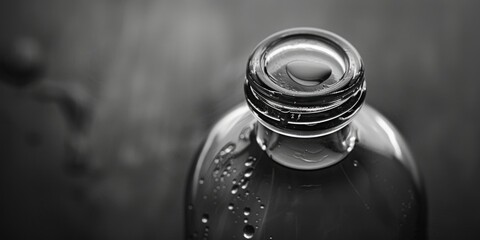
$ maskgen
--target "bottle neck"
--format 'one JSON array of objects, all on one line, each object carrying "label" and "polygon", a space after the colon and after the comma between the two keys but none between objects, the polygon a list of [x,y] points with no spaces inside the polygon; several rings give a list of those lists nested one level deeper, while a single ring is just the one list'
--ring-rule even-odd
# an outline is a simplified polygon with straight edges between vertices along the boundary
[{"label": "bottle neck", "polygon": [[301,170],[311,170],[323,168],[330,166],[342,160],[354,147],[357,140],[357,135],[355,129],[350,124],[334,132],[323,136],[310,138],[299,138],[288,136],[265,127],[262,123],[257,123],[255,130],[255,138],[262,150],[266,152],[269,157],[281,164],[288,167]]},{"label": "bottle neck", "polygon": [[244,88],[247,104],[259,122],[271,130],[291,137],[306,138],[314,138],[331,134],[347,126],[363,104],[366,94],[366,85],[364,79],[363,63],[357,51],[344,39],[332,33],[322,30],[306,28],[288,30],[274,34],[260,43],[250,57],[247,65],[246,78]]}]

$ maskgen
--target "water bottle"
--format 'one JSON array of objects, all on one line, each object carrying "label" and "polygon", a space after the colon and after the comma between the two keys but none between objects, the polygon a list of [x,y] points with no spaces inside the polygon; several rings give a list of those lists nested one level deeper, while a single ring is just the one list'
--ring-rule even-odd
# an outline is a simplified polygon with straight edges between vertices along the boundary
[{"label": "water bottle", "polygon": [[363,63],[356,49],[344,39],[335,34],[324,30],[309,28],[295,28],[273,34],[258,45],[248,60],[244,88],[246,102],[237,106],[216,123],[200,149],[189,177],[186,202],[186,239],[273,239],[277,240],[308,239],[426,239],[426,199],[418,169],[404,140],[392,124],[376,110],[364,103],[366,92]]}]

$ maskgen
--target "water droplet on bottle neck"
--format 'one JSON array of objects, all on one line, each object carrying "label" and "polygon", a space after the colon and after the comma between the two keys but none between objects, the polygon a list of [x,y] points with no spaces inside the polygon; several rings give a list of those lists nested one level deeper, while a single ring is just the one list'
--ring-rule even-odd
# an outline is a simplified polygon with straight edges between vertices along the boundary
[{"label": "water droplet on bottle neck", "polygon": [[319,84],[323,82],[329,78],[332,73],[332,69],[327,65],[323,63],[319,62],[307,61],[301,61],[297,60],[291,62],[286,65],[286,70],[290,78],[296,82],[302,85],[307,86],[314,86]]}]

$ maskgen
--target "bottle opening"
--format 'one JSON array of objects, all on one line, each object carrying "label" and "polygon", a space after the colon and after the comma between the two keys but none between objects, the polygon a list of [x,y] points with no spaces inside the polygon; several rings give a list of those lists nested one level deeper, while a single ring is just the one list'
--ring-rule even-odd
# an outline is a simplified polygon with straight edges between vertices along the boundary
[{"label": "bottle opening", "polygon": [[363,66],[360,56],[353,46],[345,40],[337,35],[324,30],[309,28],[295,28],[276,33],[267,38],[257,46],[248,61],[245,90],[248,105],[260,122],[270,129],[285,135],[304,137],[321,136],[337,130],[345,126],[362,105],[365,95],[365,87],[363,73]]},{"label": "bottle opening", "polygon": [[260,61],[260,65],[264,65],[264,70],[268,77],[266,83],[275,89],[286,94],[297,96],[306,96],[314,94],[323,94],[333,90],[345,73],[348,65],[348,60],[343,57],[335,47],[328,43],[322,38],[312,35],[297,35],[285,39],[266,50]]}]

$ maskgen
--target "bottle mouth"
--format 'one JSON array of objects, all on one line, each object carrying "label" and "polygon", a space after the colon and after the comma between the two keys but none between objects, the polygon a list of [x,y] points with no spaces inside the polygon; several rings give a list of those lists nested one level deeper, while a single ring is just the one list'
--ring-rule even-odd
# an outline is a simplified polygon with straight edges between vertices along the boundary
[{"label": "bottle mouth", "polygon": [[269,129],[284,135],[299,137],[313,137],[322,136],[338,130],[347,125],[353,116],[360,108],[364,101],[366,91],[364,76],[363,64],[359,54],[351,44],[336,34],[323,30],[311,28],[295,28],[276,33],[268,37],[257,46],[248,60],[245,87],[245,93],[248,105],[258,120]]}]

